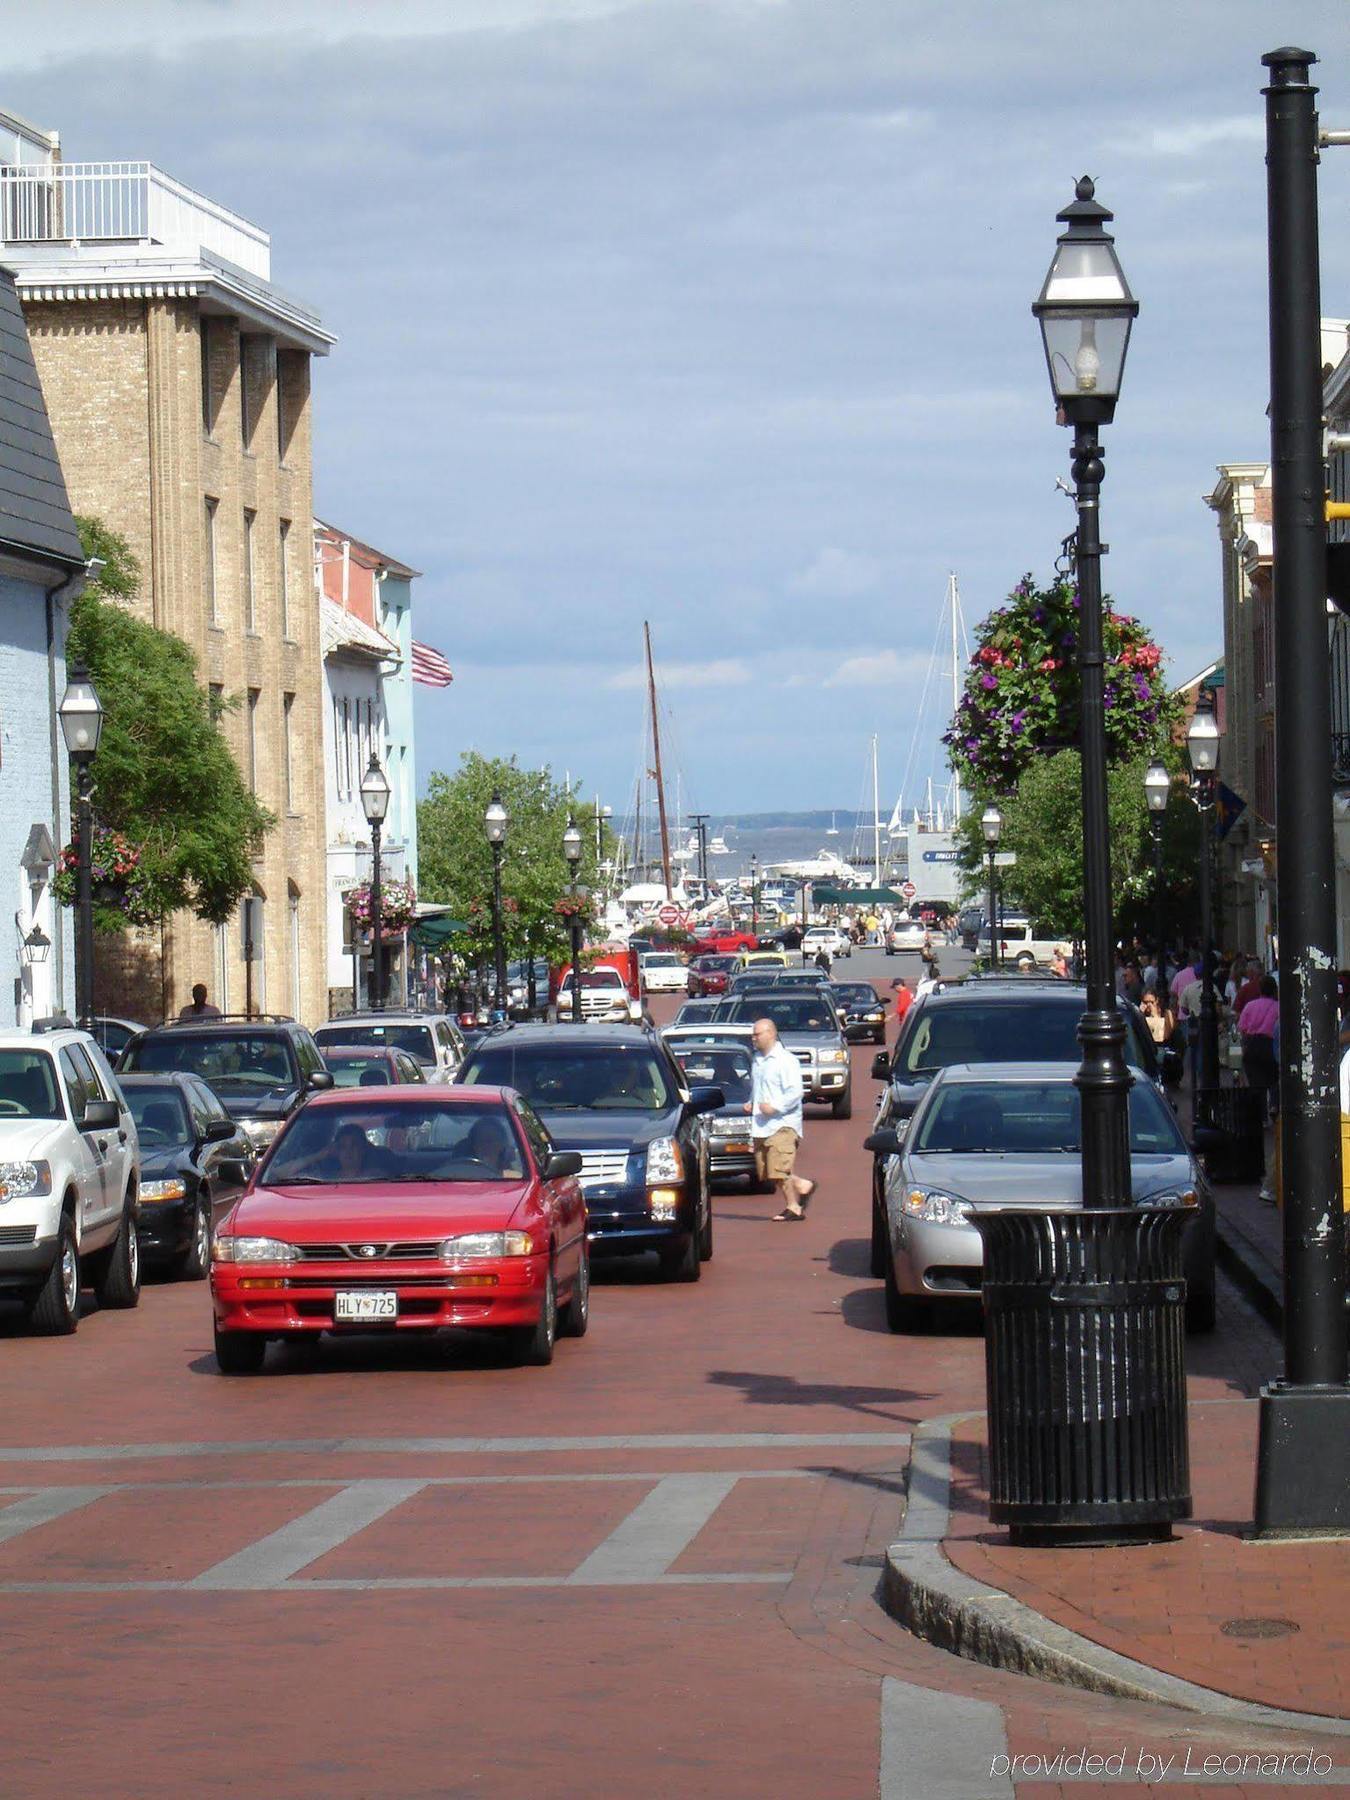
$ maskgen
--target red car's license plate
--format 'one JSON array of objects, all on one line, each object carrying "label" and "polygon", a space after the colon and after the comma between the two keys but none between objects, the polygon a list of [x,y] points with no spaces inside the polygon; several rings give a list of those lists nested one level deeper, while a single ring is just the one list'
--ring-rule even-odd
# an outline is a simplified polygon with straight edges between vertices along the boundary
[{"label": "red car's license plate", "polygon": [[393,1291],[339,1291],[334,1295],[334,1323],[380,1323],[396,1319],[398,1312],[397,1294]]}]

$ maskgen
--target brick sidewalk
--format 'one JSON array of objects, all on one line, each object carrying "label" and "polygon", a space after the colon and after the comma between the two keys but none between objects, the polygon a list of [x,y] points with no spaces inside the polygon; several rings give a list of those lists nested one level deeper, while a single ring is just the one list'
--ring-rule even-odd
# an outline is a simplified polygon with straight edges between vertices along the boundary
[{"label": "brick sidewalk", "polygon": [[984,1419],[970,1422],[952,1436],[952,1516],[943,1549],[954,1566],[1074,1632],[1122,1655],[1224,1694],[1281,1708],[1330,1716],[1350,1716],[1350,1613],[1350,1555],[1342,1542],[1255,1542],[1249,1539],[1258,1411],[1251,1400],[1203,1400],[1193,1396],[1189,1410],[1194,1521],[1178,1526],[1173,1542],[1138,1547],[1058,1550],[1013,1548],[987,1518],[987,1456]]},{"label": "brick sidewalk", "polygon": [[[1268,1322],[1279,1328],[1283,1310],[1283,1276],[1282,1213],[1273,1203],[1261,1200],[1258,1183],[1213,1184],[1221,1263]],[[1191,1100],[1188,1088],[1174,1092],[1178,1121],[1189,1142],[1191,1131]],[[1265,1136],[1265,1164],[1272,1186],[1274,1165],[1274,1132],[1268,1127]]]}]

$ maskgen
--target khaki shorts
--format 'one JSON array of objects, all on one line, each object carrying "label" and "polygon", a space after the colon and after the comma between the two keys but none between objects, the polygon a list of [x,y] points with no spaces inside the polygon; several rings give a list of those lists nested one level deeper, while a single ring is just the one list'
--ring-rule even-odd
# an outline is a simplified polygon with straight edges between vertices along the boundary
[{"label": "khaki shorts", "polygon": [[770,1138],[756,1138],[754,1142],[757,1177],[761,1180],[779,1183],[787,1180],[793,1173],[799,1138],[792,1129],[784,1127],[774,1132]]}]

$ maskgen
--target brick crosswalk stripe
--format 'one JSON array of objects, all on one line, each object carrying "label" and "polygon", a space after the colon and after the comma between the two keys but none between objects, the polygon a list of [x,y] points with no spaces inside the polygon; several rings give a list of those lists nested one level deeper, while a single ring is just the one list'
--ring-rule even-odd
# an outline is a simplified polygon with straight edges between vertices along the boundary
[{"label": "brick crosswalk stripe", "polygon": [[644,1583],[659,1579],[700,1531],[736,1483],[735,1474],[682,1474],[665,1476],[568,1578],[568,1585]]},{"label": "brick crosswalk stripe", "polygon": [[424,1484],[418,1480],[365,1480],[352,1483],[306,1513],[198,1575],[189,1585],[194,1589],[248,1590],[274,1588],[422,1490]]},{"label": "brick crosswalk stripe", "polygon": [[106,1486],[58,1486],[35,1491],[0,1511],[0,1542],[7,1542],[26,1532],[79,1509],[111,1491]]}]

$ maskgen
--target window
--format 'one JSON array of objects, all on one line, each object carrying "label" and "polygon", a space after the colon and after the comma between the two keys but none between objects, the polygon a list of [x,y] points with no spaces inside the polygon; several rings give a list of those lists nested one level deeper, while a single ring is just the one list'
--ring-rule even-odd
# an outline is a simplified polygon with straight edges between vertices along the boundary
[{"label": "window", "polygon": [[247,695],[247,772],[251,791],[256,795],[258,788],[258,767],[257,714],[262,690],[250,688]]},{"label": "window", "polygon": [[215,498],[207,496],[204,502],[204,574],[209,624],[219,625],[217,566],[217,544],[216,521],[218,502]]},{"label": "window", "polygon": [[248,449],[252,435],[253,421],[251,414],[251,400],[248,369],[248,338],[241,332],[239,339],[239,385],[241,436],[244,449]]},{"label": "window", "polygon": [[250,634],[257,631],[256,601],[255,536],[256,511],[245,509],[243,513],[243,543],[242,570],[245,628]]},{"label": "window", "polygon": [[351,753],[351,729],[350,702],[348,698],[344,697],[341,704],[341,732],[340,736],[341,772],[340,790],[345,798],[350,798],[352,790]]},{"label": "window", "polygon": [[215,926],[215,985],[218,1002],[223,1012],[228,1012],[230,1004],[229,995],[230,953],[228,926],[223,923]]},{"label": "window", "polygon": [[225,709],[224,689],[223,684],[211,682],[208,686],[208,703],[209,713],[213,724],[218,726],[223,716]]},{"label": "window", "polygon": [[284,693],[283,698],[283,761],[285,806],[288,813],[295,811],[294,800],[292,746],[292,712],[295,699],[295,693]]},{"label": "window", "polygon": [[[284,639],[289,639],[291,635],[289,609],[288,562],[288,543],[291,521],[282,519],[279,526],[278,574],[278,592],[281,634]],[[280,401],[280,389],[278,385],[278,405]]]},{"label": "window", "polygon": [[199,320],[200,379],[203,430],[209,437],[213,421],[211,366],[211,336],[209,320],[203,314]]}]

